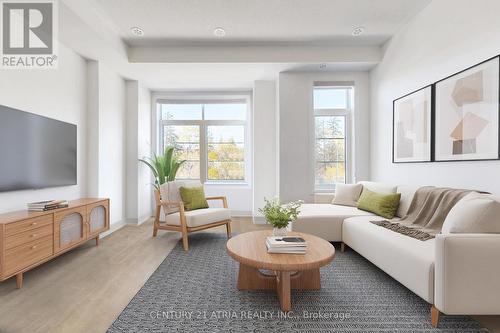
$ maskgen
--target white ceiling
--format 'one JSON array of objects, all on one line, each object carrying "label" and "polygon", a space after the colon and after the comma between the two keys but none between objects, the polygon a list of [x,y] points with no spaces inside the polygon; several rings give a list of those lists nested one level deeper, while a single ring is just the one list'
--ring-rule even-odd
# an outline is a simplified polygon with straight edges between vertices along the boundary
[{"label": "white ceiling", "polygon": [[[393,35],[406,21],[428,4],[431,0],[161,0],[96,0],[97,6],[110,17],[121,37],[130,45],[193,43],[221,41],[212,34],[215,27],[223,27],[227,32],[224,42],[256,43],[271,42],[329,43],[348,45],[380,45]],[[145,36],[141,38],[134,37],[129,30],[136,25],[145,31]],[[353,27],[364,26],[366,30],[362,37],[356,38],[351,35]]]},{"label": "white ceiling", "polygon": [[[199,90],[246,89],[252,88],[254,80],[273,79],[282,71],[352,71],[369,70],[379,61],[382,52],[380,46],[431,0],[84,0],[62,0],[60,7],[60,26],[59,37],[62,42],[86,58],[98,60],[128,79],[138,80],[151,90]],[[131,26],[138,26],[145,30],[145,36],[139,40],[130,33]],[[226,28],[227,36],[221,40],[213,36],[213,29],[220,26]],[[357,26],[367,27],[362,37],[351,36],[352,29]],[[318,68],[321,63],[327,64],[326,68]]]}]

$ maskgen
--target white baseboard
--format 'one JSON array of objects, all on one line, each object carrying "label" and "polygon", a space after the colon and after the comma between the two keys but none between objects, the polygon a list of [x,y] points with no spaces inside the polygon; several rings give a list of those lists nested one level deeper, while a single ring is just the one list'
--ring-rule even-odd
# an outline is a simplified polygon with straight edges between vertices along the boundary
[{"label": "white baseboard", "polygon": [[238,211],[232,210],[231,212],[231,216],[234,217],[252,217],[252,212],[250,211]]},{"label": "white baseboard", "polygon": [[105,232],[100,234],[100,238],[103,238],[108,236],[114,232],[120,229],[126,225],[127,225],[126,221],[124,220],[117,222],[110,225],[110,229],[109,230]]},{"label": "white baseboard", "polygon": [[143,216],[141,219],[140,217],[137,223],[137,225],[141,225],[146,222],[150,220],[150,219],[154,217],[152,216]]},{"label": "white baseboard", "polygon": [[253,216],[252,219],[253,223],[256,224],[267,224],[267,223],[266,219],[262,216]]},{"label": "white baseboard", "polygon": [[107,231],[100,234],[100,238],[103,238],[108,236],[114,232],[122,228],[127,225],[131,225],[138,226],[148,221],[153,217],[151,216],[145,216],[138,220],[139,219],[128,219],[119,221],[114,223],[110,225],[110,229]]}]

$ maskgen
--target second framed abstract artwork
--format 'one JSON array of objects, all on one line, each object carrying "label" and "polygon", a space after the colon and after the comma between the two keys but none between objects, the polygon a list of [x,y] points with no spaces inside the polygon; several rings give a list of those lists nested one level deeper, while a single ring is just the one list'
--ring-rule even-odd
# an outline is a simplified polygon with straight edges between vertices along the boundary
[{"label": "second framed abstract artwork", "polygon": [[432,122],[432,86],[428,86],[393,101],[393,163],[429,162],[432,161],[431,140]]},{"label": "second framed abstract artwork", "polygon": [[499,57],[484,62],[435,83],[435,161],[488,160],[499,159]]}]

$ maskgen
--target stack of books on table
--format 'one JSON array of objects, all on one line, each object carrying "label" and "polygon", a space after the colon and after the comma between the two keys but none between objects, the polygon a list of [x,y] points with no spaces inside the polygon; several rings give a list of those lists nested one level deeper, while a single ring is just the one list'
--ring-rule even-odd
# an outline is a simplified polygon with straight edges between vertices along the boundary
[{"label": "stack of books on table", "polygon": [[300,237],[290,236],[271,236],[266,238],[266,242],[267,252],[270,253],[296,254],[305,254],[307,250],[307,243],[304,239]]},{"label": "stack of books on table", "polygon": [[50,201],[45,201],[30,203],[27,204],[29,212],[30,211],[46,211],[60,208],[64,208],[68,207],[68,201],[64,200],[48,200]]}]

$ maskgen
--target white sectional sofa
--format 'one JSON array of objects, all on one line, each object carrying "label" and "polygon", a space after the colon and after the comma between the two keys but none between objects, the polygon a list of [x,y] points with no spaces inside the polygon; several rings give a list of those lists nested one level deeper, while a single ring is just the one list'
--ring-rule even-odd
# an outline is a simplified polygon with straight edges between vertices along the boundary
[{"label": "white sectional sofa", "polygon": [[[330,241],[341,242],[353,249],[426,301],[432,305],[432,324],[437,326],[440,312],[452,315],[500,315],[500,234],[440,234],[434,239],[422,241],[403,235],[373,224],[369,221],[380,220],[384,218],[352,207],[322,203],[320,204],[304,204],[298,219],[291,226],[292,230],[316,235]],[[405,186],[393,186],[385,184],[369,182],[362,182],[363,186],[372,191],[383,193],[402,193],[397,216],[402,217],[406,214],[417,188]],[[331,201],[332,197],[328,199],[323,195],[322,202]]]}]

